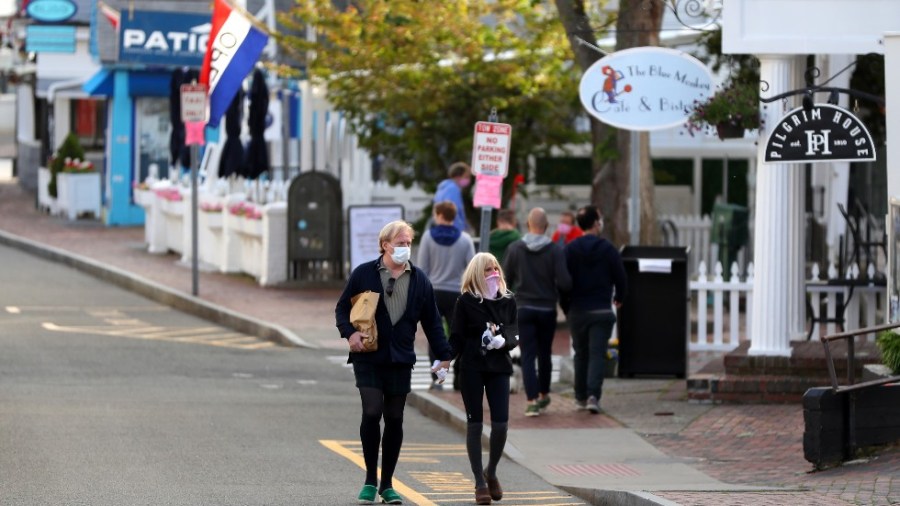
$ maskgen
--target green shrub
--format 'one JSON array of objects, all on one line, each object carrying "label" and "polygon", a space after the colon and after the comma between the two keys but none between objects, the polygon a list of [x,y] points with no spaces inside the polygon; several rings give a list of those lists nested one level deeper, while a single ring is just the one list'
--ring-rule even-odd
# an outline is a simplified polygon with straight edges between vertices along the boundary
[{"label": "green shrub", "polygon": [[48,184],[48,194],[53,197],[57,197],[57,174],[63,171],[67,159],[76,159],[83,160],[85,156],[84,150],[81,145],[79,139],[75,134],[70,132],[56,153],[50,160],[49,167],[51,174],[50,182]]},{"label": "green shrub", "polygon": [[897,332],[888,330],[878,334],[876,342],[881,352],[883,364],[891,369],[894,374],[900,374],[900,336]]}]

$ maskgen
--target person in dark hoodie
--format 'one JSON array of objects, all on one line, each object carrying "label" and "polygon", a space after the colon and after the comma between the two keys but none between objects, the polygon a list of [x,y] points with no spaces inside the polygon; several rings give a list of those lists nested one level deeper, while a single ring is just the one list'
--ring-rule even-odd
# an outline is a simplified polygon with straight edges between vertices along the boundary
[{"label": "person in dark hoodie", "polygon": [[616,318],[612,305],[620,306],[626,295],[626,275],[620,254],[613,244],[600,236],[604,223],[597,207],[588,205],[578,210],[576,217],[579,227],[584,231],[584,235],[574,240],[565,247],[566,262],[572,279],[572,289],[564,298],[563,308],[567,310],[574,352],[574,390],[577,409],[588,409],[593,415],[601,412],[600,404],[607,347]]},{"label": "person in dark hoodie", "polygon": [[511,244],[503,262],[503,267],[510,287],[515,294],[518,310],[518,322],[520,334],[522,376],[528,402],[525,413],[527,417],[539,416],[549,406],[552,366],[552,346],[557,324],[557,307],[558,293],[570,291],[572,281],[566,265],[563,247],[546,236],[548,221],[545,210],[538,207],[529,212],[527,220],[528,231],[522,239]]},{"label": "person in dark hoodie", "polygon": [[[451,324],[450,341],[452,353],[460,364],[461,393],[467,416],[466,443],[467,453],[474,477],[476,504],[491,504],[492,500],[501,501],[503,493],[497,474],[497,467],[502,456],[507,437],[509,413],[510,377],[513,371],[510,353],[518,344],[517,313],[515,299],[507,289],[502,270],[496,258],[489,253],[477,253],[464,271],[461,291],[455,307]],[[483,404],[486,395],[490,412],[491,426],[488,466],[482,467]]]},{"label": "person in dark hoodie", "polygon": [[[461,231],[453,225],[457,214],[457,207],[453,202],[446,200],[435,204],[433,210],[434,225],[423,236],[418,250],[417,265],[429,278],[434,289],[435,299],[440,314],[449,324],[457,297],[459,296],[463,273],[475,253],[473,240],[469,234]],[[442,390],[442,385],[433,372],[431,389]],[[435,357],[431,347],[429,347],[430,364],[434,361]],[[454,376],[454,384],[458,384],[457,380]]]}]

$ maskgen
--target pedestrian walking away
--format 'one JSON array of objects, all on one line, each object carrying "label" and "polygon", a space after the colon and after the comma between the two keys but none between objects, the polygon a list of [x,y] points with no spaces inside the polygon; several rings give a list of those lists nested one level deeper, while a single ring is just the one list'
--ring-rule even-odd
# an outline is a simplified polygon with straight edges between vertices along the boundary
[{"label": "pedestrian walking away", "polygon": [[[463,232],[453,226],[457,213],[456,205],[450,200],[438,202],[433,209],[434,224],[423,236],[418,250],[417,265],[428,277],[432,284],[439,313],[447,321],[448,329],[456,299],[459,295],[463,272],[475,254],[473,240],[467,232]],[[431,389],[441,390],[443,384],[433,372]],[[429,347],[430,364],[436,359],[433,349]],[[458,388],[458,376],[454,374],[454,386]]]},{"label": "pedestrian walking away", "polygon": [[534,208],[528,213],[527,224],[528,231],[522,239],[511,244],[502,265],[509,285],[515,295],[518,311],[518,325],[520,342],[522,377],[527,398],[526,416],[538,416],[547,409],[551,401],[550,392],[552,368],[552,346],[557,324],[557,305],[559,293],[571,290],[572,281],[567,267],[563,248],[545,235],[548,225],[546,213],[542,208]]},{"label": "pedestrian walking away", "polygon": [[471,185],[471,169],[469,165],[464,162],[455,162],[448,167],[447,172],[448,177],[439,183],[432,202],[437,203],[445,200],[449,200],[455,204],[457,208],[457,215],[453,223],[455,227],[461,231],[471,232],[471,229],[466,219],[465,212],[465,206],[463,198],[463,190]]},{"label": "pedestrian walking away", "polygon": [[562,296],[562,306],[568,317],[574,354],[574,390],[577,409],[586,409],[595,414],[602,412],[600,405],[607,347],[616,318],[612,305],[620,306],[625,297],[626,277],[622,260],[618,250],[607,240],[600,236],[603,225],[602,217],[596,206],[586,206],[578,210],[576,217],[579,227],[584,230],[584,235],[576,239],[565,247],[566,263],[572,279],[572,290]]},{"label": "pedestrian walking away", "polygon": [[[450,344],[460,364],[461,393],[467,417],[466,448],[474,478],[476,504],[491,504],[492,500],[501,501],[503,493],[497,474],[497,468],[503,453],[508,433],[510,379],[513,369],[510,353],[518,344],[518,335],[515,298],[507,288],[501,267],[494,256],[489,253],[477,253],[464,272],[461,291],[455,308],[451,326]],[[486,395],[490,412],[491,428],[488,465],[484,468],[482,463],[483,403]]]},{"label": "pedestrian walking away", "polygon": [[[363,263],[353,270],[335,308],[336,325],[342,338],[346,339],[350,350],[348,361],[352,365],[362,405],[360,435],[366,471],[365,482],[358,496],[359,504],[373,504],[378,496],[386,504],[402,504],[402,497],[393,489],[392,479],[399,458],[403,436],[403,414],[407,396],[411,390],[411,372],[416,360],[414,345],[417,324],[421,324],[429,343],[440,361],[433,370],[448,368],[451,352],[436,305],[432,286],[426,275],[409,261],[414,233],[412,226],[403,221],[394,221],[384,226],[379,235],[380,258]],[[367,291],[379,293],[375,319],[377,334],[377,350],[364,352],[363,341],[364,335],[353,326],[350,319],[353,296]],[[381,484],[377,480],[379,445],[382,453]],[[384,434],[379,424],[384,418]]]},{"label": "pedestrian walking away", "polygon": [[510,244],[520,239],[521,235],[517,227],[517,222],[514,209],[501,209],[497,215],[497,228],[491,231],[489,241],[489,252],[495,256],[502,263]]}]

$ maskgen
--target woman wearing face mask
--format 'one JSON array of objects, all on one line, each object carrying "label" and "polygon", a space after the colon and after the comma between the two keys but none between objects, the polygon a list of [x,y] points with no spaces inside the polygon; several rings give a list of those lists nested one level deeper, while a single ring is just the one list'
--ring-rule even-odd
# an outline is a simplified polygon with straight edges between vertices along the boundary
[{"label": "woman wearing face mask", "polygon": [[[451,352],[436,305],[432,286],[426,275],[409,261],[413,236],[413,228],[405,221],[395,221],[386,225],[379,234],[381,256],[354,269],[336,306],[336,323],[342,338],[346,339],[350,350],[348,363],[352,363],[362,405],[360,435],[366,470],[365,482],[357,498],[360,504],[373,504],[379,495],[382,503],[402,505],[402,498],[392,487],[392,479],[399,457],[403,436],[403,414],[407,395],[411,390],[411,371],[416,361],[414,346],[417,323],[421,324],[431,347],[440,362],[433,370],[448,369]],[[376,351],[363,353],[362,334],[350,324],[351,297],[367,290],[380,293],[375,315],[378,346]],[[381,484],[377,480],[379,445],[382,453]],[[382,436],[380,421],[384,418],[384,431]]]},{"label": "woman wearing face mask", "polygon": [[[513,369],[509,352],[518,345],[517,313],[515,299],[507,289],[502,270],[496,258],[488,253],[478,253],[472,258],[463,275],[461,294],[457,300],[451,324],[450,344],[459,363],[460,375],[460,388],[467,415],[466,447],[476,485],[475,494],[476,504],[491,504],[492,500],[501,500],[503,493],[497,475],[497,468],[506,442],[509,413],[509,395],[510,379]],[[483,427],[483,397],[487,396],[491,422],[489,457],[487,467],[483,467],[481,442]]]}]

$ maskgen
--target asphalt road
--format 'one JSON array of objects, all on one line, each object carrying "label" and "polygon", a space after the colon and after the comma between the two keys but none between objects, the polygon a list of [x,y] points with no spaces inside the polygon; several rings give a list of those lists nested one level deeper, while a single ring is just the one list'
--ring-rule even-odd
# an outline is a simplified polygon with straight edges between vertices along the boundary
[{"label": "asphalt road", "polygon": [[[281,347],[172,310],[67,268],[0,246],[0,502],[4,505],[308,505],[353,504],[364,477],[358,431],[360,407],[351,371],[331,352]],[[473,488],[462,434],[406,409],[405,443],[394,485],[409,504],[431,505],[473,504]],[[508,492],[502,504],[584,504],[507,459],[503,461],[499,474]]]}]

